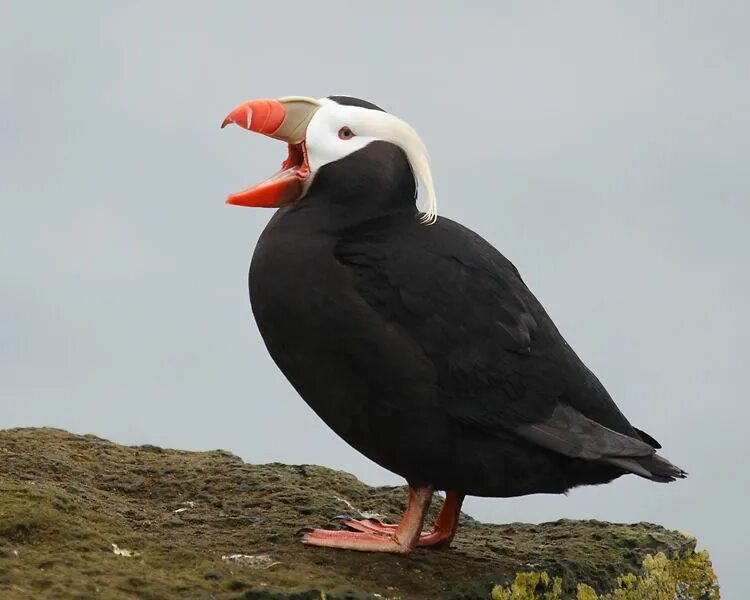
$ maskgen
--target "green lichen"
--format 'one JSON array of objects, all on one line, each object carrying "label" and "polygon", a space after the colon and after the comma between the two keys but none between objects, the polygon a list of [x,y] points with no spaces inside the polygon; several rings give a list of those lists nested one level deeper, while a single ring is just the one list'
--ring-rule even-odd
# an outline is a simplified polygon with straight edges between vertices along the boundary
[{"label": "green lichen", "polygon": [[491,593],[492,600],[524,600],[528,599],[551,600],[560,600],[562,597],[562,579],[558,577],[550,577],[549,573],[544,572],[526,572],[518,573],[509,588],[505,588],[501,586],[495,586]]},{"label": "green lichen", "polygon": [[594,589],[587,585],[579,583],[576,587],[576,600],[596,600],[599,598]]},{"label": "green lichen", "polygon": [[[643,575],[638,575],[631,573],[623,574],[617,578],[614,591],[599,596],[594,588],[584,583],[576,583],[576,600],[719,600],[720,596],[717,580],[707,552],[694,552],[689,550],[683,555],[670,559],[663,553],[646,556],[642,563]],[[519,572],[510,586],[495,586],[491,593],[492,600],[561,600],[563,596],[563,580],[558,577],[552,577],[546,572]]]},{"label": "green lichen", "polygon": [[687,551],[684,556],[670,559],[663,553],[646,556],[643,562],[644,575],[625,574],[617,579],[617,587],[613,592],[602,597],[601,600],[670,600],[679,599],[712,600],[720,598],[717,580],[707,553]]}]

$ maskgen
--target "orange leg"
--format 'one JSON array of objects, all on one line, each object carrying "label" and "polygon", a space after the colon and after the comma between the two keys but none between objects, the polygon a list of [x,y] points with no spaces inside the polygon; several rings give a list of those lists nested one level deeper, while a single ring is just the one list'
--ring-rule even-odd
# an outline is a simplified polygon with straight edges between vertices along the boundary
[{"label": "orange leg", "polygon": [[453,539],[457,530],[461,508],[465,495],[461,493],[453,491],[448,491],[444,503],[431,531],[420,536],[419,546],[443,547],[447,548]]},{"label": "orange leg", "polygon": [[410,487],[407,507],[400,523],[385,531],[376,532],[371,530],[343,531],[336,531],[317,529],[305,534],[302,539],[303,543],[309,545],[349,549],[362,551],[385,552],[404,554],[411,552],[418,544],[426,511],[429,507],[433,492],[433,487]]},{"label": "orange leg", "polygon": [[[431,531],[421,533],[416,546],[448,547],[456,533],[461,506],[465,495],[454,491],[449,491],[439,514]],[[344,525],[358,532],[386,535],[391,534],[396,531],[398,525],[385,524],[373,519],[365,520],[343,520]]]}]

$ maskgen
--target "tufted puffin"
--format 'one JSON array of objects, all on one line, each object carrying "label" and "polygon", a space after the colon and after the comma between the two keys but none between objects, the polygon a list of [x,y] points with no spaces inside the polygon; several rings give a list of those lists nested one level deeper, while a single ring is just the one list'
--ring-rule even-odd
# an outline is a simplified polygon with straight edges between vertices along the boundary
[{"label": "tufted puffin", "polygon": [[[447,547],[454,536],[464,495],[511,497],[535,493],[563,493],[576,486],[607,483],[628,472],[661,483],[687,475],[656,452],[660,446],[651,436],[631,425],[595,376],[570,347],[511,262],[475,232],[436,213],[436,198],[426,146],[411,126],[372,103],[349,96],[332,96],[318,100],[306,97],[254,100],[238,106],[224,121],[287,142],[288,155],[279,172],[259,184],[228,197],[231,205],[278,208],[256,244],[249,272],[249,294],[254,318],[270,355],[298,393],[334,432],[374,462],[405,478],[409,486],[407,509],[398,525],[371,520],[345,519],[343,530],[313,529],[301,538],[307,545],[407,554],[416,547]],[[447,493],[438,517],[431,530],[422,532],[425,515],[436,489]],[[423,212],[417,207],[417,189],[421,186],[425,203]]]}]

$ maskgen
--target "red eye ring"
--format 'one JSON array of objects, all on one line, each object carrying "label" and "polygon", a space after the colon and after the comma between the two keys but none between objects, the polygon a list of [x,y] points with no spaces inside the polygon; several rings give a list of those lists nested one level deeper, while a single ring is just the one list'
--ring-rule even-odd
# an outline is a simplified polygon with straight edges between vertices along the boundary
[{"label": "red eye ring", "polygon": [[349,140],[356,136],[348,126],[343,126],[338,132],[338,137],[343,140]]}]

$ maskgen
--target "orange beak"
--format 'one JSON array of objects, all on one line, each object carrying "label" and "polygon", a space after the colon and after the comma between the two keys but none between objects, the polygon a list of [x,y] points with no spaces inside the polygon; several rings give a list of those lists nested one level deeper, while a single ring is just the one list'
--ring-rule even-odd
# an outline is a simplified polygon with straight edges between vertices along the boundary
[{"label": "orange beak", "polygon": [[235,205],[259,207],[276,207],[299,199],[304,193],[306,180],[310,177],[310,172],[305,145],[305,135],[308,124],[320,104],[312,98],[288,97],[289,98],[252,100],[237,107],[224,120],[221,127],[233,123],[250,131],[261,133],[288,142],[289,152],[279,171],[260,183],[240,192],[228,196],[226,203]]}]

